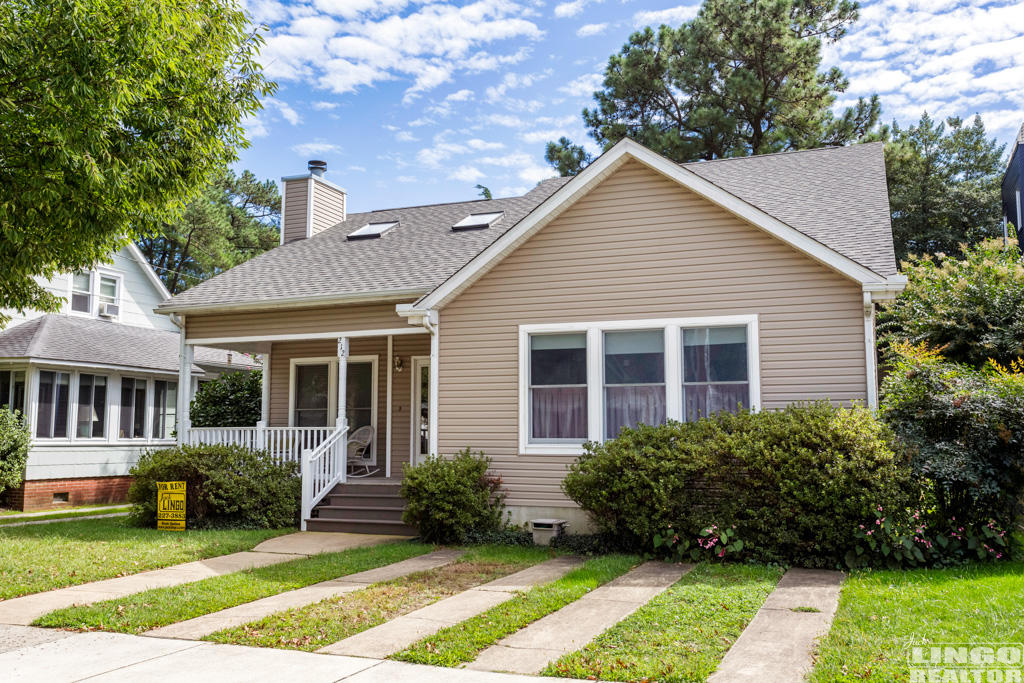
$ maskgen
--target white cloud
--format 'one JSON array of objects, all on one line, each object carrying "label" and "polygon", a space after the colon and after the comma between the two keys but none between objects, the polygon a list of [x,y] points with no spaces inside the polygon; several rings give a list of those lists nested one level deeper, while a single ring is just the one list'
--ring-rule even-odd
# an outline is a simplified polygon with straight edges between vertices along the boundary
[{"label": "white cloud", "polygon": [[404,183],[414,183],[418,182],[416,177],[412,176],[404,175],[400,175],[396,177],[397,182]]},{"label": "white cloud", "polygon": [[470,139],[465,144],[470,148],[477,151],[496,150],[501,149],[505,147],[504,143],[498,142],[490,142],[479,139]]},{"label": "white cloud", "polygon": [[[557,4],[554,9],[554,16],[560,18],[572,17],[581,13],[588,4],[595,0],[570,0]],[[596,0],[598,3],[602,0]]]},{"label": "white cloud", "polygon": [[469,183],[475,183],[484,178],[485,174],[475,167],[471,166],[464,166],[459,168],[448,176],[451,179]]},{"label": "white cloud", "polygon": [[516,116],[508,114],[489,114],[483,117],[484,123],[491,125],[514,128],[521,128],[527,125],[523,120]]},{"label": "white cloud", "polygon": [[321,101],[317,101],[312,103],[313,109],[319,111],[332,110],[338,107],[340,105],[336,102]]},{"label": "white cloud", "polygon": [[291,150],[301,156],[308,157],[316,155],[320,155],[330,153],[341,153],[341,148],[337,145],[320,141],[305,143],[292,146]]},{"label": "white cloud", "polygon": [[488,87],[485,92],[486,97],[488,101],[494,103],[504,98],[508,91],[513,89],[528,88],[551,75],[554,71],[549,68],[542,72],[521,74],[513,73],[506,73],[499,85]]},{"label": "white cloud", "polygon": [[400,142],[412,142],[419,140],[411,132],[407,131],[400,131],[395,135],[395,139]]},{"label": "white cloud", "polygon": [[247,139],[251,140],[257,138],[269,136],[269,128],[263,118],[259,114],[246,117],[242,122],[242,125]]},{"label": "white cloud", "polygon": [[695,17],[700,7],[699,4],[683,5],[661,10],[645,11],[636,12],[633,17],[633,22],[636,27],[647,26],[657,27],[663,24],[677,26]]},{"label": "white cloud", "polygon": [[587,37],[599,35],[605,32],[608,27],[608,23],[591,23],[582,25],[576,32],[577,37]]},{"label": "white cloud", "polygon": [[367,169],[365,167],[357,165],[351,165],[346,168],[350,171],[355,172],[365,173]]},{"label": "white cloud", "polygon": [[561,136],[571,137],[571,132],[564,129],[548,129],[546,130],[539,130],[527,132],[520,135],[520,139],[524,142],[531,145],[540,144],[559,139]]},{"label": "white cloud", "polygon": [[462,89],[450,94],[445,97],[445,102],[460,102],[469,100],[474,94],[472,90],[468,89]]},{"label": "white cloud", "polygon": [[591,96],[593,92],[599,89],[603,82],[604,78],[603,74],[595,73],[581,76],[571,81],[564,86],[560,87],[559,90],[571,96],[578,97]]},{"label": "white cloud", "polygon": [[276,110],[286,121],[292,125],[297,125],[302,122],[300,116],[287,102],[273,98],[268,98],[262,102],[265,108],[271,110]]},{"label": "white cloud", "polygon": [[408,125],[411,127],[420,127],[433,124],[436,122],[431,119],[426,117],[420,117],[409,122]]}]

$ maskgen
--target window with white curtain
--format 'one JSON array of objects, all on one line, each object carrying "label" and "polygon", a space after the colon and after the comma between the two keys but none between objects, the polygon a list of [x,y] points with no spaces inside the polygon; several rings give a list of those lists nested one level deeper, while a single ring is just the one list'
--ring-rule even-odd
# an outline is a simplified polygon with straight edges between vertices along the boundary
[{"label": "window with white curtain", "polygon": [[605,438],[616,438],[623,427],[635,427],[640,424],[655,425],[664,423],[666,416],[664,329],[604,332],[604,364]]},{"label": "window with white curtain", "polygon": [[587,439],[587,341],[585,333],[535,335],[530,337],[529,399],[530,403],[530,440],[537,443],[548,442],[580,441]]},{"label": "window with white curtain", "polygon": [[724,411],[760,410],[760,379],[758,369],[757,315],[725,316],[520,326],[520,449],[527,453],[581,453],[583,442],[616,438],[624,427],[661,424],[668,420],[692,421]]}]

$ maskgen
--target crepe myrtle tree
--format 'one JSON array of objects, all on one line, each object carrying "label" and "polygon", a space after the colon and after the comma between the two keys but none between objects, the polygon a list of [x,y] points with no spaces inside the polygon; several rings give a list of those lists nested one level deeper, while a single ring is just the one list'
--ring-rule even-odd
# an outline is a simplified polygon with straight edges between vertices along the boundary
[{"label": "crepe myrtle tree", "polygon": [[[32,278],[91,267],[137,236],[148,234],[180,214],[187,202],[207,185],[246,144],[242,121],[260,109],[260,98],[272,94],[276,86],[264,78],[255,60],[263,40],[235,0],[163,0],[154,3],[131,0],[6,0],[0,4],[0,264],[0,308],[58,311],[62,301]],[[0,326],[9,321],[0,313]]]}]

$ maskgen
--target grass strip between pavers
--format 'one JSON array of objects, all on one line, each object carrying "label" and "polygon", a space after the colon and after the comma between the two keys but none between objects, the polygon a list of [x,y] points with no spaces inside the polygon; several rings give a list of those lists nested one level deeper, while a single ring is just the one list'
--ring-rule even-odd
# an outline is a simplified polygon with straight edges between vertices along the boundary
[{"label": "grass strip between pavers", "polygon": [[250,623],[205,636],[204,640],[231,644],[314,651],[378,625],[484,583],[503,577],[549,558],[549,551],[541,548],[518,548],[506,546],[482,546],[471,549],[455,563],[373,585],[363,589],[321,601],[314,604],[281,612]]},{"label": "grass strip between pavers", "polygon": [[26,526],[0,526],[0,599],[4,600],[39,592],[111,578],[251,549],[263,540],[295,531],[293,529],[265,530],[189,530],[184,532],[168,531],[131,526],[125,517],[108,518]]},{"label": "grass strip between pavers", "polygon": [[320,582],[379,567],[430,552],[435,548],[430,545],[406,542],[395,542],[381,545],[355,548],[335,553],[328,553],[205,579],[195,582],[145,591],[121,598],[57,610],[37,619],[33,625],[82,630],[101,630],[128,633],[140,633],[150,629],[182,621]]},{"label": "grass strip between pavers", "polygon": [[[821,641],[810,680],[819,683],[848,681],[886,683],[912,680],[910,658],[913,647],[946,644],[996,644],[1024,642],[1024,562],[997,562],[942,569],[929,569],[898,571],[859,571],[847,578],[841,591],[839,607],[829,634]],[[953,680],[955,666],[951,665],[936,680]],[[996,680],[983,671],[981,680]],[[1012,680],[1007,675],[998,680]]]},{"label": "grass strip between pavers", "polygon": [[441,630],[436,634],[423,639],[404,650],[393,655],[390,659],[441,666],[455,667],[475,659],[481,651],[503,638],[574,601],[603,584],[630,570],[641,561],[641,557],[630,555],[609,555],[590,559],[582,566],[569,572],[560,579],[518,594],[509,600],[463,622]]},{"label": "grass strip between pavers", "polygon": [[540,675],[584,679],[592,677],[604,681],[634,681],[649,680],[661,683],[676,683],[705,680],[754,616],[781,577],[782,569],[751,565],[714,565],[702,564],[693,569],[672,586],[622,621],[607,630],[581,650],[566,655],[549,665]]}]

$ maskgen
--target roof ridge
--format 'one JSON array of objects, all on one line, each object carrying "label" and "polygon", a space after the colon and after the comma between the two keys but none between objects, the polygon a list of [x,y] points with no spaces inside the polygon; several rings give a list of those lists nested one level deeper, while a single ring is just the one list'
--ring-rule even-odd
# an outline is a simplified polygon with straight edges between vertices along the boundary
[{"label": "roof ridge", "polygon": [[34,357],[36,350],[41,343],[44,336],[41,332],[43,332],[51,320],[56,314],[47,313],[41,316],[34,321],[29,321],[26,325],[35,322],[35,328],[32,332],[30,341],[26,349],[28,357]]},{"label": "roof ridge", "polygon": [[884,144],[883,141],[869,141],[871,142],[855,143],[847,145],[830,145],[814,148],[794,150],[788,150],[776,152],[733,157],[725,157],[707,160],[700,160],[688,162],[681,162],[680,165],[685,167],[692,166],[710,164],[720,162],[739,161],[759,158],[799,154],[806,153],[852,149],[859,146],[864,146],[876,144]]},{"label": "roof ridge", "polygon": [[462,204],[490,202],[505,201],[522,198],[526,195],[517,195],[512,197],[506,197],[494,199],[481,199],[446,202],[434,204],[429,204],[395,207],[390,208],[356,212],[352,215],[379,213],[410,209],[429,208]]}]

